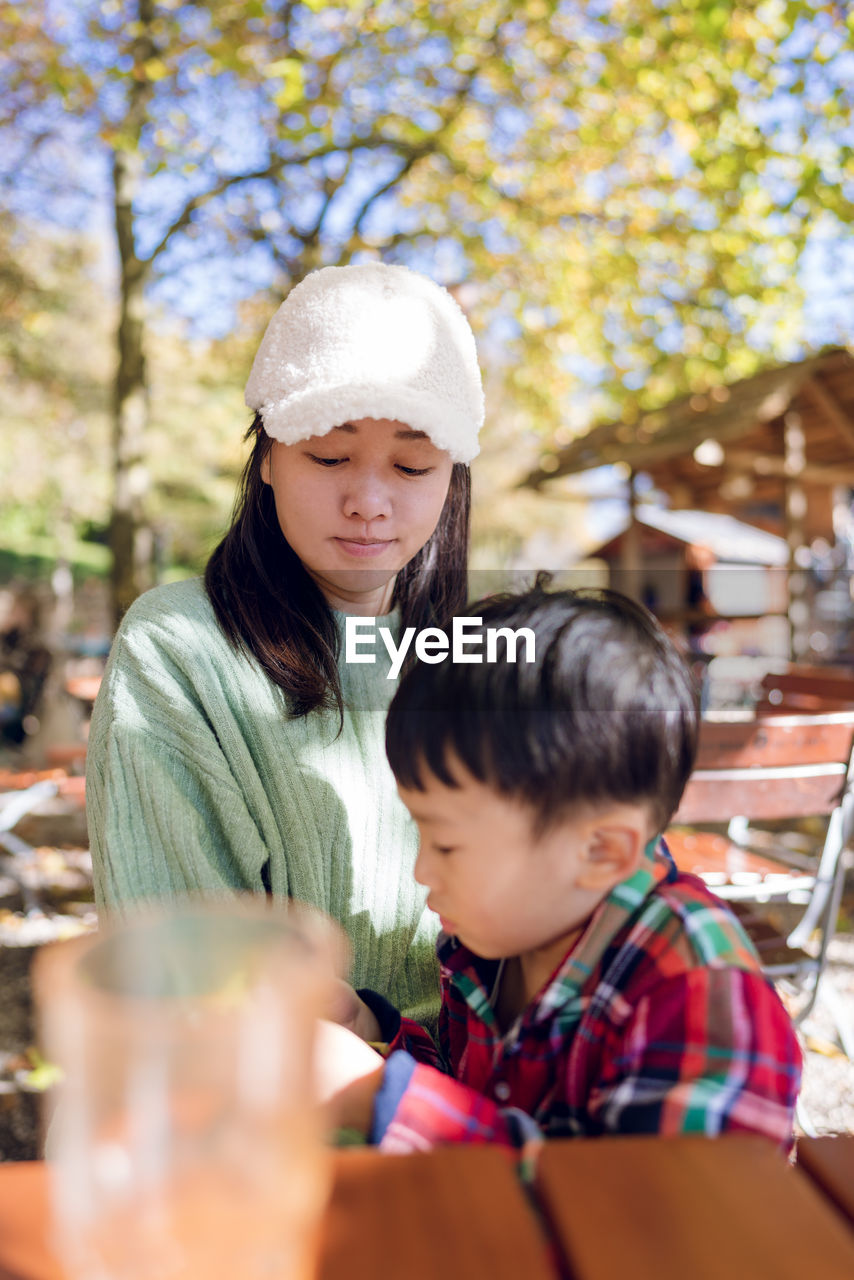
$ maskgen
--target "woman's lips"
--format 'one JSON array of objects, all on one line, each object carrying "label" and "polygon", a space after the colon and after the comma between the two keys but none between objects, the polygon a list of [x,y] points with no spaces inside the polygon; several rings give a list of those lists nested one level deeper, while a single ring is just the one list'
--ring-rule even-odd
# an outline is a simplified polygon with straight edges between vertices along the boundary
[{"label": "woman's lips", "polygon": [[358,559],[368,559],[380,556],[392,545],[393,540],[362,541],[352,540],[337,537],[333,539],[346,554]]}]

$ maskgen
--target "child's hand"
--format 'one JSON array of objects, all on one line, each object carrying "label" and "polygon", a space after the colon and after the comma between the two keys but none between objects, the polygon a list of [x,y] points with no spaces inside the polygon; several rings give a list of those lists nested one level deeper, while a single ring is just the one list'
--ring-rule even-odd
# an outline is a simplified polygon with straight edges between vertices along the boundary
[{"label": "child's hand", "polygon": [[326,1109],[329,1123],[332,1127],[352,1129],[366,1136],[371,1128],[374,1099],[382,1081],[385,1060],[351,1031],[334,1022],[318,1020],[315,1048],[315,1084],[319,1101]]},{"label": "child's hand", "polygon": [[364,1041],[372,1044],[381,1040],[381,1030],[376,1016],[361,999],[356,992],[346,981],[337,980],[335,986],[331,1005],[327,1012],[329,1020],[346,1028]]}]

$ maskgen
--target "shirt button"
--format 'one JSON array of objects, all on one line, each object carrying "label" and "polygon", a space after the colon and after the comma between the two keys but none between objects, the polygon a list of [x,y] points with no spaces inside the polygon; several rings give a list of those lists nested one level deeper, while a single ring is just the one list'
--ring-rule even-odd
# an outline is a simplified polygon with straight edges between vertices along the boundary
[{"label": "shirt button", "polygon": [[509,1084],[505,1081],[498,1081],[494,1087],[495,1097],[501,1101],[506,1101],[510,1096],[511,1090]]}]

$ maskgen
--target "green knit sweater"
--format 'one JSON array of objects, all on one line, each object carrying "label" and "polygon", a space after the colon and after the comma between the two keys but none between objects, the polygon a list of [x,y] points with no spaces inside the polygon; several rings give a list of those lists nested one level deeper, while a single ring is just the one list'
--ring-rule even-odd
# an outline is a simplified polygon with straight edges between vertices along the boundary
[{"label": "green knit sweater", "polygon": [[386,678],[389,662],[385,647],[378,639],[375,665],[340,663],[346,716],[341,734],[337,712],[314,712],[304,718],[289,717],[285,696],[252,658],[235,651],[220,630],[201,580],[195,579],[150,590],[131,606],[115,639],[92,718],[87,759],[87,810],[98,906],[112,911],[133,900],[174,898],[186,893],[265,892],[263,868],[275,895],[288,896],[320,907],[345,927],[353,946],[352,983],[376,989],[414,1017],[429,1020],[438,1007],[438,976],[434,951],[437,922],[424,906],[425,893],[412,877],[418,834],[397,794],[384,751],[384,719],[395,684]]}]

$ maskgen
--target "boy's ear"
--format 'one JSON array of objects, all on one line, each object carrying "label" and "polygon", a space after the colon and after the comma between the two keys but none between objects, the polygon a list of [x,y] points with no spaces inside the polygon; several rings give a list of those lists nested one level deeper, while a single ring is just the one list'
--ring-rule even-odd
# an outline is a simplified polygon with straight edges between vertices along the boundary
[{"label": "boy's ear", "polygon": [[634,874],[640,864],[644,843],[641,833],[630,825],[603,823],[592,828],[582,854],[576,882],[579,888],[599,892],[607,891],[616,884]]}]

